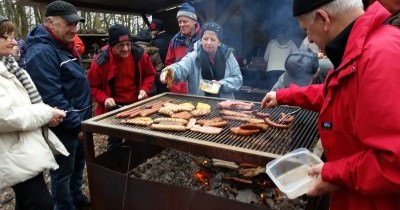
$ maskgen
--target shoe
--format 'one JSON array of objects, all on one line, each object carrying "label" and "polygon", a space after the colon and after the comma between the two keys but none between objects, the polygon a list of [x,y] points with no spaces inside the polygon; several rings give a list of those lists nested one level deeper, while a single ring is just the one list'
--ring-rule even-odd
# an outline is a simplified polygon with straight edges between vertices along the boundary
[{"label": "shoe", "polygon": [[74,202],[76,209],[77,210],[89,210],[91,205],[90,201],[89,200],[86,196],[82,195],[78,197]]}]

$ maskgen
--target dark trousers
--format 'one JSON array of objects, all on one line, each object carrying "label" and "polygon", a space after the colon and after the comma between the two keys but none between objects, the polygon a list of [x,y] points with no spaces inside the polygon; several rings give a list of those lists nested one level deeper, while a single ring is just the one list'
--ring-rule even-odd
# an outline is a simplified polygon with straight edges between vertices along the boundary
[{"label": "dark trousers", "polygon": [[17,184],[12,187],[14,191],[16,200],[15,210],[53,210],[54,206],[53,201],[51,197],[47,187],[42,172],[40,174],[30,179],[23,182]]},{"label": "dark trousers", "polygon": [[61,155],[56,155],[56,160],[59,165],[58,170],[50,171],[51,179],[52,196],[55,202],[55,210],[75,210],[75,203],[80,201],[84,197],[83,193],[81,189],[82,185],[82,180],[85,163],[85,156],[82,142],[76,135],[72,134],[69,136],[63,136],[63,140],[64,145],[67,149],[70,154],[68,157]]}]

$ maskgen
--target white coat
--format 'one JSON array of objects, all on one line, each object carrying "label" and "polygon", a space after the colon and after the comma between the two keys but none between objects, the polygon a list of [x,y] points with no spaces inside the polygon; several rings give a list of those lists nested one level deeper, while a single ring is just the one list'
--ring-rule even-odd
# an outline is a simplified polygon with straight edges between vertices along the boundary
[{"label": "white coat", "polygon": [[58,167],[53,155],[52,151],[60,153],[64,155],[69,155],[61,141],[48,129],[48,144],[43,136],[41,127],[49,122],[52,117],[52,108],[44,103],[35,104],[31,104],[29,96],[26,90],[16,77],[7,70],[3,62],[0,62],[0,190],[14,185],[32,178],[47,169],[57,169]]}]

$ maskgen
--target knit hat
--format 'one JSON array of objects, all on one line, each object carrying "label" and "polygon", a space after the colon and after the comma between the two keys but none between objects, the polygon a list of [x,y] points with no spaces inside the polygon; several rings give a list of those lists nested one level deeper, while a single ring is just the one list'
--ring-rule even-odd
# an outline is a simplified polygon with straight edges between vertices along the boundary
[{"label": "knit hat", "polygon": [[143,30],[141,30],[136,34],[135,39],[139,41],[150,42],[152,38],[151,34],[149,30],[141,29]]},{"label": "knit hat", "polygon": [[300,15],[305,14],[326,4],[335,0],[294,0],[293,5],[293,16],[295,16],[295,17]]},{"label": "knit hat", "polygon": [[310,49],[299,49],[291,53],[287,58],[285,62],[285,65],[287,77],[289,83],[293,83],[299,86],[304,86],[310,84],[312,76],[316,73],[319,67],[319,63],[317,54],[313,53]]},{"label": "knit hat", "polygon": [[51,3],[46,6],[45,17],[54,16],[60,16],[66,21],[69,23],[80,22],[84,22],[85,20],[84,18],[79,15],[75,6],[68,2],[58,0]]},{"label": "knit hat", "polygon": [[151,31],[156,31],[154,30],[160,31],[164,30],[164,25],[163,21],[159,19],[153,18],[149,28],[150,28]]},{"label": "knit hat", "polygon": [[120,24],[115,24],[110,27],[108,32],[109,36],[109,45],[112,46],[113,46],[120,42],[125,41],[131,41],[130,31],[124,26]]},{"label": "knit hat", "polygon": [[0,24],[2,24],[4,22],[10,20],[6,17],[2,16],[0,16]]},{"label": "knit hat", "polygon": [[223,38],[223,30],[221,26],[217,23],[213,22],[208,22],[204,24],[201,29],[201,33],[200,37],[202,38],[206,30],[207,31],[211,31],[215,32],[220,42],[222,42]]},{"label": "knit hat", "polygon": [[180,5],[179,10],[177,13],[177,17],[184,16],[186,16],[194,20],[197,20],[196,12],[193,6],[192,6],[188,3],[182,3],[184,4]]}]

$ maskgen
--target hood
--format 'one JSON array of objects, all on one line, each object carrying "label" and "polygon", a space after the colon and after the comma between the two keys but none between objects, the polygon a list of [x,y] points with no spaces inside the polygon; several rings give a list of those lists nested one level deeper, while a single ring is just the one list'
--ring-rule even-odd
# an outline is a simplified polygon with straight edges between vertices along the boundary
[{"label": "hood", "polygon": [[42,24],[37,26],[27,34],[27,36],[25,40],[25,45],[26,49],[29,49],[29,47],[35,44],[42,43],[51,45],[55,47],[56,48],[58,48],[58,46],[54,39],[51,36],[49,32],[45,29],[44,24],[43,26]]}]

